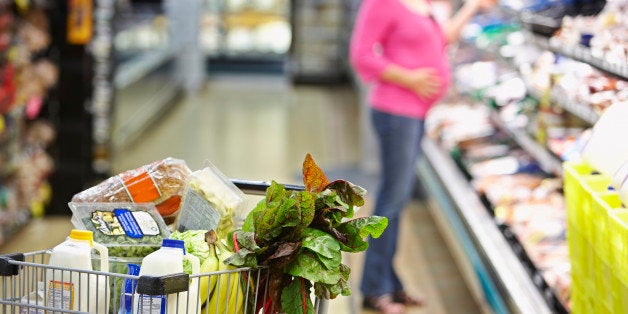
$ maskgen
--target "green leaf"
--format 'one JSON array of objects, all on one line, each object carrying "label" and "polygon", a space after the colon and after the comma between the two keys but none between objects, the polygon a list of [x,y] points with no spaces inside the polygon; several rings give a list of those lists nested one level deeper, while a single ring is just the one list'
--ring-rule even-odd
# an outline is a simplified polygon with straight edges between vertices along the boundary
[{"label": "green leaf", "polygon": [[266,199],[266,203],[270,203],[281,200],[285,197],[286,191],[285,187],[282,185],[277,183],[276,181],[272,180],[271,185],[267,188]]},{"label": "green leaf", "polygon": [[320,255],[328,258],[332,258],[339,254],[340,254],[340,245],[337,240],[327,233],[319,230],[311,228],[307,228],[303,234],[302,247],[307,248],[315,252]]},{"label": "green leaf", "polygon": [[237,252],[233,254],[224,261],[226,263],[238,267],[258,267],[257,257],[257,253],[246,248],[242,248]]},{"label": "green leaf", "polygon": [[300,237],[302,232],[311,224],[314,218],[315,212],[315,208],[316,194],[305,191],[301,191],[296,195],[297,199],[297,203],[301,216],[300,221],[295,229],[295,234]]},{"label": "green leaf", "polygon": [[307,280],[297,277],[287,286],[282,290],[281,297],[281,303],[283,311],[287,314],[314,314],[314,307],[310,296],[310,292],[312,284]]},{"label": "green leaf", "polygon": [[260,248],[255,241],[255,233],[251,232],[247,232],[239,230],[237,230],[234,232],[237,239],[239,249],[246,248],[252,251],[256,251],[260,249]]},{"label": "green leaf", "polygon": [[304,249],[308,249],[317,254],[317,256],[322,264],[328,269],[332,269],[338,267],[342,260],[342,254],[340,250],[340,245],[335,238],[327,233],[317,229],[309,228],[304,231],[302,246]]},{"label": "green leaf", "polygon": [[250,211],[246,218],[244,224],[243,222],[242,230],[248,232],[255,232],[255,222],[260,214],[266,209],[266,203],[265,199],[258,202],[258,203],[254,209]]},{"label": "green leaf", "polygon": [[319,260],[325,267],[327,269],[335,269],[342,261],[342,254],[340,251],[340,243],[333,237],[327,233],[317,229],[307,228],[303,234],[303,238],[302,247],[316,253]]},{"label": "green leaf", "polygon": [[342,200],[345,203],[351,206],[364,206],[364,200],[363,196],[366,194],[366,190],[345,180],[336,180],[328,185],[327,189],[335,190]]},{"label": "green leaf", "polygon": [[340,224],[337,228],[339,233],[346,235],[347,242],[340,242],[342,250],[348,252],[357,252],[366,250],[368,247],[368,243],[363,239],[370,235],[374,238],[378,238],[384,231],[388,224],[388,220],[386,217],[376,216],[372,216],[368,217],[363,217],[350,220]]},{"label": "green leaf", "polygon": [[318,298],[323,299],[333,299],[340,295],[347,296],[351,295],[351,291],[349,282],[350,272],[350,268],[342,263],[339,268],[341,275],[341,279],[335,284],[329,284],[315,283],[314,286],[315,290],[315,294]]},{"label": "green leaf", "polygon": [[296,259],[285,268],[285,271],[291,275],[304,278],[314,282],[319,282],[329,284],[336,284],[341,277],[341,275],[338,268],[331,269],[327,269],[324,264],[319,258],[317,254],[309,250],[301,250],[300,254],[297,255]]}]

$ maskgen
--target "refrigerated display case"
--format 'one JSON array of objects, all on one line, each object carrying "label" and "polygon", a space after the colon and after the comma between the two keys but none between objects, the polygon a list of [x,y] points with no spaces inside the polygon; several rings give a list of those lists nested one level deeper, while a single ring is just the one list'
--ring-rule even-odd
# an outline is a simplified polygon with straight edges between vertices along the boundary
[{"label": "refrigerated display case", "polygon": [[[446,234],[462,269],[466,271],[467,284],[497,313],[565,313],[571,310],[570,289],[571,281],[566,230],[564,198],[560,192],[564,161],[575,157],[574,152],[586,139],[586,133],[610,104],[627,99],[625,68],[628,62],[615,56],[611,59],[579,41],[572,45],[536,33],[523,23],[518,11],[501,8],[488,17],[480,17],[475,21],[485,26],[481,35],[470,31],[466,42],[451,48],[454,74],[472,78],[466,86],[452,85],[453,102],[479,105],[484,116],[483,123],[471,123],[459,129],[456,135],[476,129],[478,138],[498,133],[499,142],[483,152],[495,152],[508,142],[506,153],[517,151],[516,156],[526,155],[519,162],[511,156],[497,161],[524,172],[533,170],[555,191],[546,203],[511,207],[514,199],[505,199],[506,203],[496,203],[478,187],[478,180],[460,158],[460,149],[451,144],[451,138],[427,137],[423,144],[424,157],[417,166],[417,173],[429,194],[429,204],[442,232]],[[552,213],[550,218],[535,218],[534,206],[541,211]],[[522,197],[530,193],[513,188],[510,197]],[[613,25],[615,32],[625,30],[627,26]],[[483,78],[493,79],[487,86],[480,86]],[[603,9],[598,17],[608,23],[609,19],[603,16]],[[551,226],[535,233],[545,223]],[[553,239],[542,244],[538,239]],[[499,69],[493,75],[492,66]]]},{"label": "refrigerated display case", "polygon": [[290,64],[289,73],[293,81],[298,82],[325,83],[336,83],[345,79],[348,71],[346,59],[348,39],[351,29],[348,23],[349,12],[346,1],[336,0],[326,0],[322,1],[293,1],[292,10],[293,40],[290,55]]},{"label": "refrigerated display case", "polygon": [[221,71],[240,72],[283,72],[292,38],[292,26],[290,22],[290,0],[206,0],[201,20],[200,39],[201,48],[207,57],[209,72]]}]

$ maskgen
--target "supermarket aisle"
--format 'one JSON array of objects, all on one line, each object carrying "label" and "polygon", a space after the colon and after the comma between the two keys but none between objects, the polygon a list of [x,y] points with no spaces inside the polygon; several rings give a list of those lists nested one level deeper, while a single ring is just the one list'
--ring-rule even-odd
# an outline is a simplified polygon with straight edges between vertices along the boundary
[{"label": "supermarket aisle", "polygon": [[[185,99],[136,142],[116,154],[114,162],[114,173],[129,169],[169,156],[184,159],[192,169],[200,169],[208,159],[229,177],[256,180],[275,180],[285,183],[300,183],[300,169],[305,154],[309,152],[330,177],[347,179],[370,190],[366,204],[358,214],[368,214],[371,210],[374,187],[373,177],[354,171],[361,158],[359,117],[360,109],[356,95],[350,87],[325,88],[308,86],[293,87],[281,77],[220,76],[211,78],[207,85],[199,94]],[[403,221],[399,256],[397,262],[410,293],[424,293],[429,303],[423,308],[411,309],[408,313],[480,313],[479,309],[466,287],[424,203],[415,200],[406,211]],[[61,241],[71,227],[68,218],[62,217],[34,222],[16,236],[12,242],[0,249],[0,253],[15,251],[28,251],[47,248]],[[347,255],[345,261],[352,269],[353,296],[336,298],[330,302],[329,314],[361,313],[359,287],[362,258],[361,254]]]}]

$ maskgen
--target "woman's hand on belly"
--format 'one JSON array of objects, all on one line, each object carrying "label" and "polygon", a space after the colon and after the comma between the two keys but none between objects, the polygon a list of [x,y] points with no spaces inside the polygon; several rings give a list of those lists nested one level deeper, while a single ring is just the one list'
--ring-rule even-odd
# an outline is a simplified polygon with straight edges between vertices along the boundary
[{"label": "woman's hand on belly", "polygon": [[418,69],[408,70],[405,77],[404,82],[405,87],[411,90],[418,96],[423,99],[429,99],[435,96],[439,93],[442,84],[440,78],[436,70],[432,68],[420,68]]}]

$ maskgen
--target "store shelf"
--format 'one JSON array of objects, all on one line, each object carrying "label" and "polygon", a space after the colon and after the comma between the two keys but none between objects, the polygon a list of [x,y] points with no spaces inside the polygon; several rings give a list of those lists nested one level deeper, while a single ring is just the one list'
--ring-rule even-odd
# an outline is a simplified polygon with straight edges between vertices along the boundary
[{"label": "store shelf", "polygon": [[[50,15],[55,8],[54,4],[50,4],[51,13],[44,9],[45,3],[33,3],[26,7],[19,9],[9,1],[0,2],[0,17],[5,24],[0,32],[6,43],[0,50],[0,71],[2,75],[2,95],[0,103],[0,246],[8,241],[19,230],[34,217],[45,214],[50,197],[50,175],[57,173],[56,157],[51,147],[59,133],[54,123],[59,117],[57,112],[52,109],[58,103],[59,65],[59,54],[50,53],[59,49],[53,41],[54,32],[46,27],[55,19]],[[33,31],[38,39],[37,43],[30,43],[23,38],[25,34],[33,35]],[[20,51],[18,59],[10,57],[14,51]],[[38,106],[31,106],[34,100],[38,100]]]},{"label": "store shelf", "polygon": [[552,92],[552,101],[581,119],[592,125],[596,123],[599,119],[600,115],[592,109],[590,105],[580,103],[576,101],[569,99],[568,95],[560,95],[562,93]]},{"label": "store shelf", "polygon": [[622,64],[614,64],[608,61],[602,56],[595,56],[588,47],[580,46],[568,46],[539,35],[534,34],[530,32],[527,32],[527,36],[531,42],[542,48],[567,57],[592,65],[600,70],[623,79],[628,80],[628,63]]},{"label": "store shelf", "polygon": [[499,129],[507,133],[510,137],[514,139],[517,144],[534,158],[545,172],[552,174],[558,177],[562,177],[563,172],[562,161],[554,155],[545,147],[537,142],[528,135],[525,130],[517,129],[510,126],[504,122],[497,111],[493,110],[490,115],[492,123]]},{"label": "store shelf", "polygon": [[[600,115],[591,108],[588,104],[584,104],[571,99],[568,96],[554,90],[552,90],[550,94],[551,100],[553,103],[557,105],[586,122],[592,125],[596,123],[599,119]],[[541,99],[542,93],[539,89],[533,86],[530,82],[526,82],[526,85],[529,95],[537,99]]]},{"label": "store shelf", "polygon": [[176,53],[176,50],[166,48],[158,50],[145,52],[117,66],[116,72],[113,79],[115,88],[119,89],[123,89],[140,80],[155,70],[168,61],[175,57]]},{"label": "store shelf", "polygon": [[509,242],[503,230],[496,223],[474,189],[470,185],[450,156],[433,141],[427,138],[422,142],[425,158],[419,167],[419,175],[431,194],[439,197],[438,202],[441,206],[454,231],[469,257],[478,276],[487,299],[496,313],[555,313],[565,312],[538,272],[531,268],[520,256],[523,251],[522,247]]},{"label": "store shelf", "polygon": [[[527,40],[541,49],[551,51],[579,61],[587,63],[599,68],[597,65],[607,64],[608,65],[604,71],[626,78],[625,74],[628,74],[628,65],[623,67],[623,70],[618,72],[608,71],[614,68],[601,59],[590,56],[590,52],[583,52],[589,50],[583,47],[563,47],[557,44],[550,44],[551,41],[544,37],[536,35],[529,31],[525,31]],[[599,114],[589,105],[575,101],[566,95],[553,89],[550,94],[552,102],[586,122],[592,125],[596,123],[599,118]],[[513,63],[513,60],[502,56],[495,48],[488,49],[473,45],[487,57],[509,66],[513,69],[518,71],[519,67]],[[537,99],[541,99],[543,93],[530,82],[526,79],[526,85],[529,95]],[[574,53],[564,53],[569,51],[577,51]],[[590,57],[582,57],[586,55]]]}]

